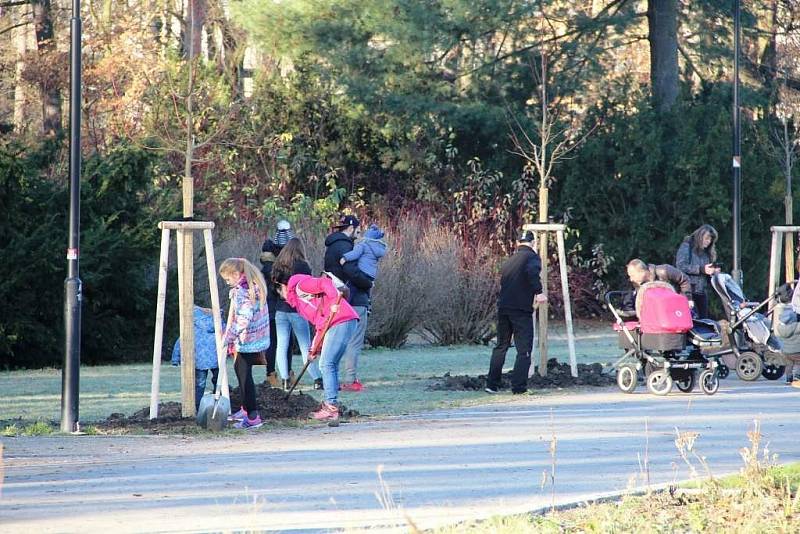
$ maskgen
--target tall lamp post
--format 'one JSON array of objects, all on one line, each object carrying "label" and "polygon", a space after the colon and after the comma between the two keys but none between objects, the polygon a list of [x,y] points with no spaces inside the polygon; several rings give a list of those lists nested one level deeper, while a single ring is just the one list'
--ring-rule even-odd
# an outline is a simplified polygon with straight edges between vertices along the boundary
[{"label": "tall lamp post", "polygon": [[80,0],[73,0],[72,5],[71,31],[70,82],[70,191],[68,247],[67,251],[68,269],[65,284],[64,318],[65,336],[64,364],[62,375],[61,432],[74,432],[78,430],[79,398],[79,384],[82,290],[79,275],[80,207],[81,148],[80,144],[81,98],[81,33]]},{"label": "tall lamp post", "polygon": [[733,207],[732,211],[733,225],[733,261],[732,276],[735,281],[741,285],[742,281],[741,260],[741,152],[740,129],[739,80],[740,32],[740,0],[734,0],[734,70],[733,93],[733,195]]}]

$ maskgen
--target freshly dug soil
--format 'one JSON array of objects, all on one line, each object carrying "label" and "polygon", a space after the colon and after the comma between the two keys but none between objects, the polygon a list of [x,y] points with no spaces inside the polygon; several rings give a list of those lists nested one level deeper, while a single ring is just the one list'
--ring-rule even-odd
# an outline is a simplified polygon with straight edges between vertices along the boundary
[{"label": "freshly dug soil", "polygon": [[[529,390],[564,388],[587,386],[603,387],[617,384],[614,374],[604,374],[602,365],[598,363],[590,364],[578,364],[578,378],[572,377],[569,364],[559,362],[555,359],[549,359],[547,367],[547,375],[542,377],[537,373],[528,379],[527,386]],[[460,391],[474,391],[483,390],[486,386],[486,375],[472,376],[465,375],[451,376],[449,372],[441,377],[432,377],[437,381],[427,388],[431,390]],[[501,389],[511,390],[511,373],[504,373],[501,378]]]},{"label": "freshly dug soil", "polygon": [[[113,413],[106,420],[94,424],[99,430],[142,430],[153,434],[168,433],[179,433],[185,431],[195,431],[199,428],[194,418],[182,418],[181,413],[181,405],[177,402],[159,403],[159,416],[155,419],[149,419],[150,407],[145,407],[128,417],[120,413]],[[286,392],[281,389],[273,388],[267,383],[258,383],[256,387],[257,401],[262,419],[266,421],[273,420],[306,420],[309,413],[319,408],[319,401],[297,390],[286,400]],[[242,402],[239,387],[230,389],[232,411],[237,411]],[[348,409],[345,405],[340,405],[341,416],[345,418],[360,416],[357,411]]]},{"label": "freshly dug soil", "polygon": [[149,418],[150,410],[149,406],[141,409],[127,418],[121,413],[113,413],[104,421],[100,421],[94,424],[98,429],[105,430],[131,431],[142,430],[152,434],[174,433],[197,428],[195,419],[182,417],[181,403],[176,402],[159,403],[158,417],[154,419]]},{"label": "freshly dug soil", "polygon": [[[267,383],[258,383],[256,387],[256,399],[260,414],[262,419],[305,419],[311,411],[316,410],[319,406],[319,401],[296,390],[292,394],[289,399],[285,400],[286,392],[281,389],[272,387]],[[243,403],[239,387],[230,389],[231,410],[235,413]]]}]

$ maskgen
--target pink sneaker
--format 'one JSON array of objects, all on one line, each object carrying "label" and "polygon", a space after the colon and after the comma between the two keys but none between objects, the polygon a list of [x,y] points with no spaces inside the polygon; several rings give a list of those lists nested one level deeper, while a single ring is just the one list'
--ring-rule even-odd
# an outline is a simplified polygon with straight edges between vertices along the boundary
[{"label": "pink sneaker", "polygon": [[248,415],[244,407],[240,407],[240,410],[233,414],[229,415],[228,420],[228,421],[233,422],[238,422],[248,417]]},{"label": "pink sneaker", "polygon": [[357,379],[355,381],[349,384],[344,384],[340,386],[340,391],[353,392],[361,392],[365,389],[362,383]]},{"label": "pink sneaker", "polygon": [[311,413],[309,417],[316,420],[325,421],[338,421],[339,417],[339,411],[337,406],[323,401],[320,408],[316,411]]},{"label": "pink sneaker", "polygon": [[253,420],[246,416],[243,420],[239,421],[233,425],[233,428],[240,429],[244,429],[257,428],[262,426],[263,422],[260,416],[256,416]]}]

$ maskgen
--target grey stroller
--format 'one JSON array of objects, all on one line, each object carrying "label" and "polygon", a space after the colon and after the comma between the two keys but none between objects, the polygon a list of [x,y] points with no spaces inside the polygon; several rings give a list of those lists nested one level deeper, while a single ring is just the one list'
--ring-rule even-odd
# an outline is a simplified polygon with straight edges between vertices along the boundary
[{"label": "grey stroller", "polygon": [[772,295],[762,302],[752,302],[747,300],[741,288],[729,274],[722,273],[711,276],[711,285],[720,297],[728,322],[726,334],[730,347],[712,354],[717,357],[727,354],[734,354],[736,358],[735,371],[741,380],[753,381],[762,376],[769,380],[776,380],[782,377],[785,371],[785,360],[782,354],[782,343],[772,332],[768,318],[760,312],[776,297]]}]

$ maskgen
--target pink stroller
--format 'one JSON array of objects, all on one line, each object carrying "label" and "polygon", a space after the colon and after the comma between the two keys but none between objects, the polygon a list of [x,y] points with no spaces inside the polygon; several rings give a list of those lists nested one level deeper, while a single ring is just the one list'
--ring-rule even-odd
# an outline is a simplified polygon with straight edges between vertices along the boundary
[{"label": "pink stroller", "polygon": [[617,369],[617,383],[622,392],[631,393],[636,389],[640,371],[644,372],[647,389],[655,395],[668,395],[674,383],[682,392],[690,392],[698,381],[703,392],[709,395],[715,394],[719,387],[719,378],[716,371],[719,364],[717,359],[707,359],[699,349],[721,345],[722,338],[714,322],[693,321],[687,298],[674,292],[670,285],[658,281],[642,285],[637,293],[636,304],[637,321],[623,321],[621,311],[612,303],[616,299],[620,299],[626,292],[609,292],[606,296],[606,302],[616,321],[613,327],[618,333],[620,347],[627,352],[614,364]]}]

